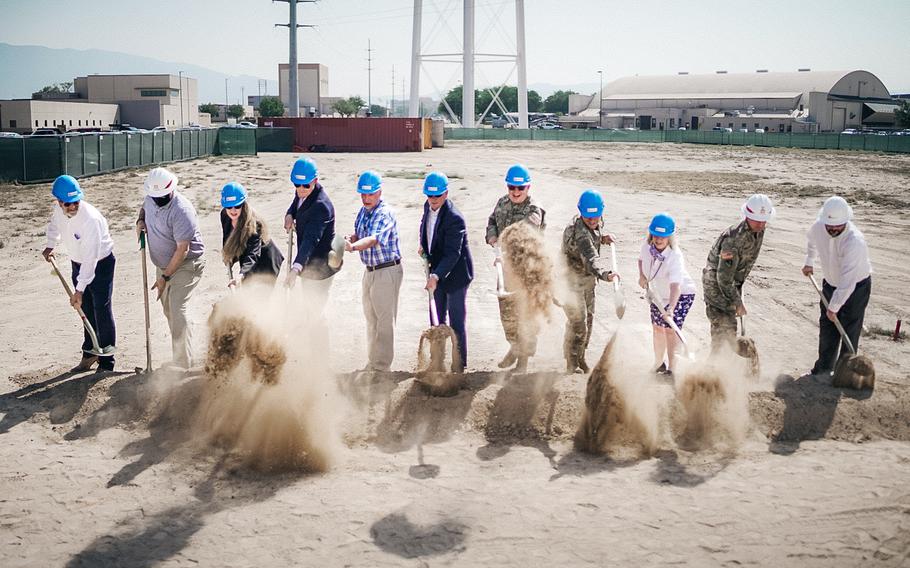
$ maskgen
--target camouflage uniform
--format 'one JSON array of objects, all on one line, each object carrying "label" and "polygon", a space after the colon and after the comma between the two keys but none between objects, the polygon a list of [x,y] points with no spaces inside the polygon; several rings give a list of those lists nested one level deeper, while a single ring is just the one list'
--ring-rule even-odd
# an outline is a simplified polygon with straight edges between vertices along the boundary
[{"label": "camouflage uniform", "polygon": [[742,305],[742,285],[749,274],[761,250],[764,232],[755,233],[749,228],[748,221],[744,220],[739,224],[728,228],[719,237],[709,253],[706,266],[703,271],[703,285],[706,304],[706,313],[711,325],[712,350],[717,350],[724,342],[732,346],[735,342],[737,330],[736,309]]},{"label": "camouflage uniform", "polygon": [[[527,322],[525,326],[519,325],[523,319],[520,309],[526,303],[525,294],[517,287],[511,286],[506,272],[506,289],[511,295],[499,299],[500,316],[506,338],[510,345],[510,353],[504,361],[508,360],[510,356],[521,359],[533,356],[536,351],[537,332],[532,322]],[[486,241],[491,244],[492,239],[497,239],[508,226],[520,221],[526,221],[543,231],[545,227],[545,211],[529,196],[520,204],[513,204],[507,194],[498,200],[488,220],[486,231]]]},{"label": "camouflage uniform", "polygon": [[584,371],[588,370],[585,354],[590,339],[595,307],[595,286],[598,278],[605,280],[610,272],[606,259],[600,256],[602,241],[602,223],[594,230],[590,229],[581,217],[576,217],[573,223],[564,229],[562,243],[562,251],[565,256],[569,270],[569,295],[563,306],[567,319],[564,338],[564,353],[567,363],[567,368],[575,369],[580,367]]}]

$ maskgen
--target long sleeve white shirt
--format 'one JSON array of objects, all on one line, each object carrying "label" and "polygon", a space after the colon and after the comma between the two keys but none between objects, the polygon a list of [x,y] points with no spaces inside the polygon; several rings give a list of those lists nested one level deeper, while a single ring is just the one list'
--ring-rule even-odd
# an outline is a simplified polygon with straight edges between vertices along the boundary
[{"label": "long sleeve white shirt", "polygon": [[667,246],[661,254],[663,260],[653,257],[650,251],[651,246],[645,241],[641,246],[639,259],[641,263],[641,268],[644,275],[652,284],[656,293],[665,301],[670,301],[670,284],[680,284],[680,295],[696,294],[696,288],[695,283],[686,269],[685,260],[681,250]]},{"label": "long sleeve white shirt", "polygon": [[62,241],[72,261],[81,264],[75,290],[82,292],[94,280],[96,263],[113,252],[113,244],[106,219],[95,207],[83,200],[80,204],[77,214],[71,218],[66,216],[59,204],[55,204],[47,229],[47,247],[55,249]]},{"label": "long sleeve white shirt", "polygon": [[846,302],[855,289],[857,283],[871,275],[872,271],[868,250],[863,234],[850,221],[842,233],[836,237],[829,236],[823,221],[817,220],[810,228],[807,235],[807,254],[804,265],[812,267],[817,257],[821,265],[825,282],[836,288],[829,302],[829,309],[836,313]]}]

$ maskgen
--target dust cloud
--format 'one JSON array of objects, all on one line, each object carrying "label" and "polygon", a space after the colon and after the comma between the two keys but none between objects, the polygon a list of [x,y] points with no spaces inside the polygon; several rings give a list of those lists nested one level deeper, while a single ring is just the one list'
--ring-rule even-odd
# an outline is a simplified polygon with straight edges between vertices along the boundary
[{"label": "dust cloud", "polygon": [[297,470],[320,472],[328,470],[338,457],[342,446],[338,423],[345,407],[334,386],[326,351],[320,349],[317,342],[300,339],[314,337],[324,325],[318,312],[297,286],[289,295],[267,282],[245,281],[243,286],[215,306],[209,319],[210,337],[205,380],[194,432],[205,440],[235,451],[251,468],[268,471]]}]

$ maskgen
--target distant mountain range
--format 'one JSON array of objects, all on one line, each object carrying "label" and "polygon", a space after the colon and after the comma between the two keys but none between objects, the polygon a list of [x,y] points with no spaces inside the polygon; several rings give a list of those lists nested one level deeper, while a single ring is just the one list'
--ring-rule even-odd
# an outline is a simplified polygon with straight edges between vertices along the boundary
[{"label": "distant mountain range", "polygon": [[[198,81],[199,102],[223,103],[225,95],[225,78],[229,79],[229,103],[234,104],[240,99],[242,86],[247,96],[258,94],[257,78],[247,75],[233,76],[195,65],[162,61],[151,58],[101,50],[54,49],[41,46],[23,46],[0,43],[0,99],[30,98],[32,93],[47,85],[72,81],[75,77],[93,74],[148,74],[169,73],[175,75],[179,72]],[[268,93],[275,96],[278,92],[277,81],[268,81]]]}]

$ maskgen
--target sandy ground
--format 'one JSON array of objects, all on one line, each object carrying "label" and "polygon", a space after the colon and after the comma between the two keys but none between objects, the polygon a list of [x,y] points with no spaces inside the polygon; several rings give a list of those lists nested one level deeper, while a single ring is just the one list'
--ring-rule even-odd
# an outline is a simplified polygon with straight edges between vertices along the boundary
[{"label": "sandy ground", "polygon": [[[910,156],[860,153],[670,145],[460,142],[419,154],[317,155],[323,183],[335,202],[339,229],[348,233],[360,204],[353,187],[359,170],[373,168],[385,174],[384,197],[398,212],[405,268],[392,374],[370,379],[354,372],[366,364],[358,259],[350,255],[333,285],[329,306],[332,375],[339,452],[326,473],[264,473],[244,466],[240,457],[204,443],[194,425],[204,378],[134,374],[145,362],[140,266],[132,225],[141,197],[142,170],[83,179],[86,195],[110,220],[118,259],[114,300],[121,374],[66,374],[78,358],[81,329],[57,280],[39,256],[50,205],[49,186],[0,186],[0,308],[4,316],[0,344],[0,543],[3,566],[556,565],[704,565],[907,566],[910,556],[910,343],[890,341],[884,333],[907,316],[905,252]],[[513,376],[494,367],[507,348],[497,315],[491,249],[482,243],[486,218],[502,189],[503,171],[516,160],[532,167],[533,194],[547,210],[547,243],[554,252],[581,190],[596,186],[606,195],[606,227],[618,238],[619,271],[628,278],[626,315],[621,324],[614,315],[609,287],[598,288],[598,318],[587,359],[596,360],[614,331],[624,338],[623,358],[660,414],[658,450],[647,458],[620,451],[599,457],[576,453],[571,445],[583,405],[586,377],[562,373],[563,314],[554,309],[527,375]],[[746,291],[747,327],[762,357],[762,377],[747,381],[749,430],[740,446],[696,451],[677,443],[668,424],[676,411],[673,386],[646,376],[651,341],[646,302],[633,284],[639,244],[652,214],[666,209],[675,215],[691,272],[698,280],[709,247],[722,229],[737,221],[740,201],[757,190],[771,194],[780,207]],[[862,350],[874,359],[879,379],[874,393],[843,392],[804,374],[814,361],[817,337],[817,296],[799,272],[804,253],[804,235],[824,197],[836,192],[850,198],[870,246],[875,275]],[[428,398],[413,380],[419,338],[427,323],[423,277],[416,250],[423,172],[440,169],[450,174],[450,196],[467,218],[477,277],[468,296],[469,361],[466,387],[451,398]],[[203,159],[172,165],[200,215],[209,264],[190,306],[200,351],[206,347],[206,320],[213,304],[228,295],[220,254],[217,194],[223,182],[239,180],[251,191],[251,203],[277,228],[291,195],[286,176],[295,155],[265,154],[255,157]],[[152,337],[155,368],[171,358],[161,308],[152,306]],[[685,324],[691,343],[704,354],[709,329],[700,298]]]}]

